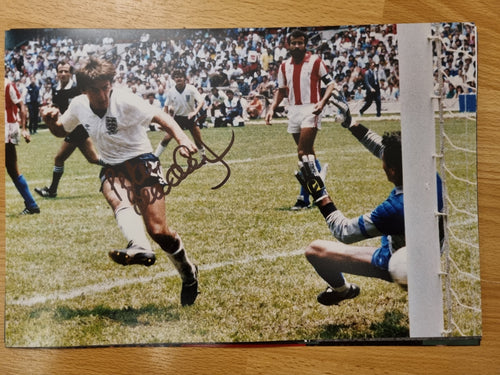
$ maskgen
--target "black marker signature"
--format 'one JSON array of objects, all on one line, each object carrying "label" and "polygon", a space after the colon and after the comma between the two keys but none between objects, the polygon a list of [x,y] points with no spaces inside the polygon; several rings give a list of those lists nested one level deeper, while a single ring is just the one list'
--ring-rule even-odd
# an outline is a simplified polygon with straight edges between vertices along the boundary
[{"label": "black marker signature", "polygon": [[[235,136],[232,130],[232,136],[228,145],[220,155],[215,152],[205,144],[203,144],[207,154],[205,164],[191,155],[185,156],[179,151],[186,146],[178,145],[173,152],[173,162],[166,172],[164,179],[161,166],[159,161],[149,161],[146,168],[140,162],[139,164],[126,162],[122,165],[126,172],[117,171],[109,168],[105,171],[105,179],[108,180],[114,192],[120,201],[122,199],[115,187],[115,181],[117,179],[122,189],[126,189],[128,200],[133,203],[137,213],[140,214],[138,207],[153,203],[167,195],[186,178],[204,165],[220,163],[225,167],[227,171],[226,175],[222,181],[211,188],[215,190],[221,187],[229,180],[231,173],[230,168],[224,158],[230,150],[234,142]],[[147,182],[151,178],[158,179],[162,184],[162,188],[157,188],[153,185],[151,189],[141,189]],[[181,158],[187,166],[183,167],[180,163]]]},{"label": "black marker signature", "polygon": [[[186,146],[177,146],[173,153],[173,164],[168,169],[165,176],[167,187],[166,185],[165,195],[168,195],[173,187],[177,186],[188,176],[196,170],[202,167],[205,164],[190,156],[186,157],[180,154],[180,149]],[[234,131],[232,131],[232,137],[230,142],[224,151],[219,156],[205,144],[203,144],[207,153],[206,162],[212,164],[220,163],[226,167],[227,173],[224,179],[218,184],[212,188],[213,190],[220,188],[226,183],[230,176],[230,168],[226,161],[222,159],[230,150],[234,142]],[[187,167],[184,169],[177,161],[179,157],[184,158],[187,163]],[[214,156],[213,158],[209,157],[208,154]]]}]

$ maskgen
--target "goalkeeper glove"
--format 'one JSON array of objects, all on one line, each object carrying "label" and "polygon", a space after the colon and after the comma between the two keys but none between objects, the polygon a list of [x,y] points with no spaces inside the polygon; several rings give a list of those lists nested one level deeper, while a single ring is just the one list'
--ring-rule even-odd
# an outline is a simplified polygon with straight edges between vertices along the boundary
[{"label": "goalkeeper glove", "polygon": [[351,126],[352,118],[348,104],[344,99],[340,100],[335,99],[331,101],[338,109],[340,113],[343,117],[343,120],[341,124],[344,128],[348,128]]},{"label": "goalkeeper glove", "polygon": [[316,203],[328,197],[328,194],[325,187],[323,177],[318,171],[315,164],[315,155],[304,155],[301,161],[298,162],[299,167],[299,171],[295,171],[295,176],[300,183],[309,193],[313,198],[315,203]]}]

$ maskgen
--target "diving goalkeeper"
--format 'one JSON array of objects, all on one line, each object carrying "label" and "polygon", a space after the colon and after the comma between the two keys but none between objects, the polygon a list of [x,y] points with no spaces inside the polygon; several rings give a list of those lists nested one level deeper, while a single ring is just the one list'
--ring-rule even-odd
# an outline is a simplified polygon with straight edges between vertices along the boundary
[{"label": "diving goalkeeper", "polygon": [[[307,246],[305,253],[307,259],[328,285],[317,297],[318,302],[326,306],[335,305],[344,300],[357,297],[360,292],[359,286],[348,282],[342,272],[392,281],[388,268],[390,259],[393,253],[405,247],[404,209],[403,200],[403,177],[400,132],[385,133],[382,137],[359,123],[353,121],[346,104],[333,102],[344,115],[343,127],[348,129],[373,155],[382,160],[382,165],[388,180],[395,185],[388,197],[379,205],[371,211],[351,219],[347,218],[336,206],[326,190],[323,179],[315,168],[314,161],[305,156],[299,164],[300,170],[296,172],[297,179],[310,193],[323,216],[331,232],[338,241],[316,240]],[[381,236],[380,247],[349,245],[366,239]],[[442,210],[441,182],[438,176],[438,209]]]}]

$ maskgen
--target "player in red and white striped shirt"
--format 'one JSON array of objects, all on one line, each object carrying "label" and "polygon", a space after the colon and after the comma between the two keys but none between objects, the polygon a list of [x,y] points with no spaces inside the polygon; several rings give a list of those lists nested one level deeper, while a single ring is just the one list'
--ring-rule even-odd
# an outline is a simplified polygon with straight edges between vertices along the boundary
[{"label": "player in red and white striped shirt", "polygon": [[[303,155],[314,154],[314,144],[317,133],[321,126],[322,111],[332,94],[339,97],[335,90],[334,82],[325,65],[319,56],[305,50],[309,38],[306,33],[297,29],[291,32],[288,37],[289,52],[291,56],[281,64],[278,74],[278,89],[275,93],[273,102],[266,115],[266,124],[270,125],[275,110],[286,96],[289,102],[288,113],[288,133],[292,134],[298,149],[298,157],[301,161]],[[309,193],[301,187],[300,195],[291,210],[298,210],[310,207]],[[321,82],[326,86],[325,93],[321,95]],[[316,158],[316,167],[321,170],[319,162]]]}]

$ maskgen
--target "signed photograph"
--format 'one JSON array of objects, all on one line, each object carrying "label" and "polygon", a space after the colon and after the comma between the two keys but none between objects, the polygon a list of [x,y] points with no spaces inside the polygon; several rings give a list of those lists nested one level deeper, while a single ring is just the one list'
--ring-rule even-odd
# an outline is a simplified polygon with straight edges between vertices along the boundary
[{"label": "signed photograph", "polygon": [[[482,331],[477,192],[476,109],[477,97],[477,31],[474,22],[446,22],[423,25],[382,24],[305,27],[201,29],[13,29],[5,32],[5,290],[5,346],[17,348],[45,348],[162,345],[168,346],[307,345],[480,345]],[[415,58],[408,51],[422,41],[426,52]],[[422,139],[433,148],[428,164]],[[425,191],[414,204],[415,191]],[[415,233],[425,233],[415,243]]]}]

